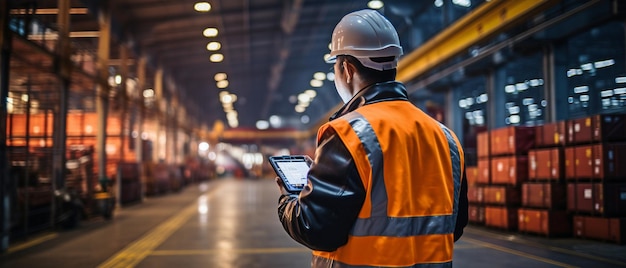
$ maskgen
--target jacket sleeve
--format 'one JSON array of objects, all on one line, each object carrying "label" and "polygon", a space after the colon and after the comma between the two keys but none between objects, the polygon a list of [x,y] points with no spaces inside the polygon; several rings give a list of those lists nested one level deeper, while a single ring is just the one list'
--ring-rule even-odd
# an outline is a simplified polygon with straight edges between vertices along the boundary
[{"label": "jacket sleeve", "polygon": [[332,251],[347,243],[348,235],[359,213],[365,198],[365,189],[362,183],[354,162],[349,152],[338,136],[329,128],[322,136],[321,142],[318,146],[315,159],[308,174],[308,183],[299,195],[284,195],[279,198],[278,216],[286,232],[296,241],[313,250]]},{"label": "jacket sleeve", "polygon": [[468,224],[468,200],[467,196],[468,188],[465,171],[464,168],[461,184],[460,194],[459,199],[457,217],[456,224],[454,234],[454,241],[457,241],[462,236],[464,227]]}]

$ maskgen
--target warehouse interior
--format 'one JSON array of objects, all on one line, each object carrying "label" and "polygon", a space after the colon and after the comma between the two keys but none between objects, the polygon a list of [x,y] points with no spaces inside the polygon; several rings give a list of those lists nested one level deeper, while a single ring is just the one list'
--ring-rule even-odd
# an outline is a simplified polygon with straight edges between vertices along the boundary
[{"label": "warehouse interior", "polygon": [[[387,17],[397,30],[405,53],[398,64],[397,80],[405,84],[411,102],[456,133],[465,151],[470,227],[512,235],[584,241],[623,248],[626,238],[626,138],[626,4],[617,0],[526,0],[514,1],[492,0],[377,1],[243,0],[171,1],[157,0],[13,0],[0,3],[0,99],[0,133],[1,253],[49,231],[75,229],[96,218],[108,223],[156,198],[163,198],[224,179],[270,181],[275,175],[266,157],[289,154],[315,155],[317,131],[343,104],[335,88],[332,65],[327,63],[331,31],[344,14],[361,9],[375,9]],[[617,266],[625,264],[626,260],[617,258]]]}]

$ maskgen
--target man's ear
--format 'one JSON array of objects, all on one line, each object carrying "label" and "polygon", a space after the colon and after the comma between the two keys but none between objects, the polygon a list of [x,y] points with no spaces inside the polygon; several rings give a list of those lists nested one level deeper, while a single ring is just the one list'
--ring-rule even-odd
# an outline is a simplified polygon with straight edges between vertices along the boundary
[{"label": "man's ear", "polygon": [[355,71],[356,73],[356,68],[353,64],[348,61],[344,61],[342,65],[343,66],[343,70],[345,75],[348,80],[348,81],[352,81],[354,77]]}]

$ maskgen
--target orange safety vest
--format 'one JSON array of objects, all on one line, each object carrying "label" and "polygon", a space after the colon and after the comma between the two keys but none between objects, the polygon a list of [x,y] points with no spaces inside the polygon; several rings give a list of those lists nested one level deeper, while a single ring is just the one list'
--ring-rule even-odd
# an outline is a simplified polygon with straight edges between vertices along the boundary
[{"label": "orange safety vest", "polygon": [[407,101],[384,101],[363,106],[322,126],[318,133],[318,140],[327,129],[334,129],[351,154],[366,191],[366,198],[345,245],[332,252],[313,251],[313,267],[365,267],[391,266],[395,267],[448,266],[452,264],[455,225],[464,164],[463,151],[455,135],[444,126]]}]

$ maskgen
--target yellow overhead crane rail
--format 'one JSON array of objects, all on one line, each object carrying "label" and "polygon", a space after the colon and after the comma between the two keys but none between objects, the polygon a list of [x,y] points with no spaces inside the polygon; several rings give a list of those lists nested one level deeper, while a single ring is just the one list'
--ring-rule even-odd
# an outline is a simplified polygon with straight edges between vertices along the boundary
[{"label": "yellow overhead crane rail", "polygon": [[[408,83],[424,74],[429,70],[462,53],[472,46],[481,43],[513,26],[523,23],[525,19],[544,11],[561,1],[559,0],[492,0],[481,5],[457,21],[430,40],[401,59],[398,66],[397,80],[404,83]],[[305,131],[261,131],[251,130],[247,131],[235,130],[225,130],[220,137],[235,139],[245,139],[256,138],[261,140],[281,138],[290,139],[307,139],[316,135],[317,129],[342,105],[338,105],[309,130]]]},{"label": "yellow overhead crane rail", "polygon": [[540,13],[561,0],[493,0],[478,7],[415,50],[401,59],[398,66],[397,80],[406,83],[422,75],[432,68],[465,51],[473,45],[480,43],[505,30],[522,22],[530,16]]}]

